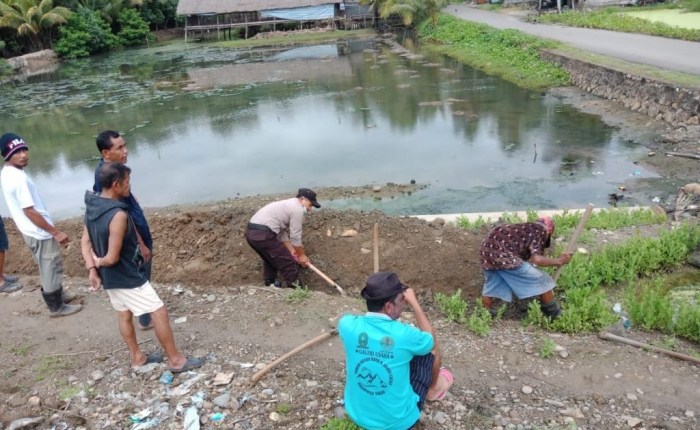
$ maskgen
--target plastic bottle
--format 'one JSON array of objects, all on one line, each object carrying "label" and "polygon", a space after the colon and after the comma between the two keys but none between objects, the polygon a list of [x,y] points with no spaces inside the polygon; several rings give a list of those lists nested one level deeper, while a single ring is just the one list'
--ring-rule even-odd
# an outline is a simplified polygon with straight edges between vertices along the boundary
[{"label": "plastic bottle", "polygon": [[632,323],[627,314],[622,308],[621,304],[619,303],[615,303],[613,307],[613,311],[620,317],[620,321],[625,330],[631,329]]}]

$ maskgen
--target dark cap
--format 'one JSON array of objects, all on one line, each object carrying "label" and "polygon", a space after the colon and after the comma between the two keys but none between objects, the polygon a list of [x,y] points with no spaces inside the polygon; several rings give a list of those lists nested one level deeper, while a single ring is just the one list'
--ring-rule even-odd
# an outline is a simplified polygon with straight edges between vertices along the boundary
[{"label": "dark cap", "polygon": [[408,287],[402,284],[396,274],[392,272],[377,272],[368,277],[365,288],[361,291],[361,295],[365,300],[374,301],[382,300],[390,298],[401,292],[405,291]]},{"label": "dark cap", "polygon": [[312,190],[307,188],[300,188],[298,191],[297,198],[302,197],[304,197],[308,199],[312,204],[315,208],[320,208],[321,206],[317,201],[317,197],[316,193]]},{"label": "dark cap", "polygon": [[28,149],[26,142],[19,135],[12,133],[6,133],[0,137],[0,152],[2,156],[5,161],[9,160],[13,154],[22,149]]}]

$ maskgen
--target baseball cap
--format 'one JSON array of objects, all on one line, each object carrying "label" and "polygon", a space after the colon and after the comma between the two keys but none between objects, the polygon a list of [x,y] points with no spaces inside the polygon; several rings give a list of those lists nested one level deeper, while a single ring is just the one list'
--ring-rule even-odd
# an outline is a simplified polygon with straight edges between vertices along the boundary
[{"label": "baseball cap", "polygon": [[2,156],[5,161],[9,160],[13,154],[22,149],[28,149],[27,145],[23,138],[16,134],[12,133],[6,133],[0,137],[0,152]]},{"label": "baseball cap", "polygon": [[317,197],[316,193],[312,190],[307,188],[300,188],[298,191],[297,198],[302,197],[304,197],[308,199],[312,204],[315,208],[320,208],[321,206],[317,201]]},{"label": "baseball cap", "polygon": [[401,292],[405,291],[408,287],[401,283],[397,275],[393,272],[378,272],[369,276],[367,280],[366,285],[360,293],[363,298],[371,301],[388,299]]}]

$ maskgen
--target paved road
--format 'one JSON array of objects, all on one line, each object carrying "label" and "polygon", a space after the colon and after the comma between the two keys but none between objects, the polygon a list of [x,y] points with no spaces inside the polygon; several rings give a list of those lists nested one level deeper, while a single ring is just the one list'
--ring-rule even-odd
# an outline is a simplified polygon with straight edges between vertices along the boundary
[{"label": "paved road", "polygon": [[466,20],[483,23],[499,29],[512,28],[537,36],[557,40],[580,49],[603,55],[622,59],[630,62],[649,65],[696,75],[700,75],[700,42],[693,42],[636,34],[593,29],[567,27],[545,24],[533,24],[520,21],[518,17],[501,13],[477,9],[463,4],[446,6],[444,12]]}]

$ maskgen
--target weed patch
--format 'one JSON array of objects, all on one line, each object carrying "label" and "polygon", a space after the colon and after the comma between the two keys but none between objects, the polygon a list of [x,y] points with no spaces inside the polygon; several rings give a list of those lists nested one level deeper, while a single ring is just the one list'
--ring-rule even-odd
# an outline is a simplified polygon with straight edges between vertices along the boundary
[{"label": "weed patch", "polygon": [[435,293],[435,301],[439,309],[445,316],[446,320],[464,324],[471,331],[478,335],[484,337],[488,335],[492,321],[499,319],[505,310],[505,306],[499,308],[497,315],[494,319],[486,308],[482,306],[479,299],[475,300],[475,305],[470,315],[467,317],[469,307],[466,301],[461,298],[461,289],[451,296],[440,293]]},{"label": "weed patch", "polygon": [[285,297],[285,301],[290,304],[298,304],[302,303],[310,298],[311,294],[306,286],[301,288],[296,288],[290,293]]},{"label": "weed patch", "polygon": [[543,338],[542,341],[542,345],[540,349],[539,354],[541,358],[548,358],[552,357],[556,346],[555,342],[548,338]]},{"label": "weed patch", "polygon": [[428,19],[419,26],[418,33],[422,39],[440,44],[436,50],[489,73],[498,75],[509,81],[526,88],[539,89],[567,85],[569,81],[569,74],[558,65],[541,60],[539,56],[540,49],[557,47],[557,43],[537,38],[515,30],[497,30],[485,25],[461,20],[441,13],[435,25]]},{"label": "weed patch", "polygon": [[36,369],[34,379],[37,382],[44,380],[49,377],[53,376],[60,371],[70,368],[71,364],[67,361],[59,357],[51,356],[42,356]]},{"label": "weed patch", "polygon": [[332,418],[321,427],[321,430],[362,430],[360,427],[353,423],[350,419],[346,418],[338,419],[340,418]]}]

